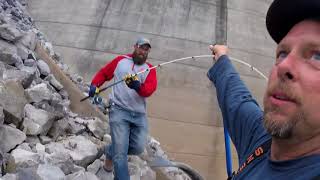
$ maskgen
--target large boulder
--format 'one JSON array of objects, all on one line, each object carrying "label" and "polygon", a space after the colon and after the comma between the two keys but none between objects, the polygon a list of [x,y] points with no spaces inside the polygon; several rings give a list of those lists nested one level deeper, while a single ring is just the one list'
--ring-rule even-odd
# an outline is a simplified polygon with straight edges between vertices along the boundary
[{"label": "large boulder", "polygon": [[65,153],[66,152],[69,154],[75,163],[75,164],[83,167],[87,167],[90,164],[95,160],[98,153],[98,151],[97,146],[88,139],[86,137],[82,136],[78,135],[80,136],[72,136],[60,142],[51,143],[46,145],[46,151],[50,153],[59,152]]},{"label": "large boulder", "polygon": [[48,101],[52,99],[53,97],[53,92],[48,88],[47,84],[43,83],[39,83],[41,84],[38,84],[25,90],[26,95],[29,101],[32,102],[39,102],[43,100],[48,100]]},{"label": "large boulder", "polygon": [[40,164],[37,170],[37,174],[41,177],[42,180],[61,180],[65,178],[65,174],[64,173],[59,167],[48,164]]},{"label": "large boulder", "polygon": [[3,72],[3,79],[6,80],[13,80],[21,83],[24,89],[28,88],[31,84],[35,76],[35,72],[33,73],[28,72],[19,70],[11,69],[12,70],[7,70]]},{"label": "large boulder", "polygon": [[13,123],[18,126],[22,120],[24,107],[27,103],[27,100],[24,94],[24,89],[22,85],[18,82],[17,82],[10,80],[11,81],[1,82],[0,80],[0,105],[1,107],[2,105],[5,116],[5,120],[8,124]]},{"label": "large boulder", "polygon": [[35,153],[22,149],[14,149],[11,154],[14,157],[15,161],[16,165],[17,163],[17,168],[21,169],[22,168],[35,167],[40,163],[41,157],[39,154]]},{"label": "large boulder", "polygon": [[8,152],[15,147],[20,144],[26,139],[26,135],[21,131],[20,130],[7,125],[0,125],[0,150],[3,152]]},{"label": "large boulder", "polygon": [[38,135],[40,134],[45,136],[51,127],[54,121],[60,117],[55,114],[48,112],[44,110],[35,108],[35,107],[30,104],[27,104],[24,109],[24,114],[25,116],[23,124],[24,127],[27,135]]}]

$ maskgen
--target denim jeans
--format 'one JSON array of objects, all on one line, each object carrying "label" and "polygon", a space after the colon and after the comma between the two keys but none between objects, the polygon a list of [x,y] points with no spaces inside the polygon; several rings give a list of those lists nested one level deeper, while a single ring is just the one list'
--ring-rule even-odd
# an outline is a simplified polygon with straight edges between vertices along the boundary
[{"label": "denim jeans", "polygon": [[106,153],[105,151],[106,158],[110,159],[113,161],[115,180],[129,180],[128,163],[127,159],[127,155],[137,155],[142,153],[144,149],[146,142],[148,131],[148,123],[147,118],[145,113],[140,113],[129,111],[111,102],[109,110],[109,123],[110,125],[112,144],[106,147]]}]

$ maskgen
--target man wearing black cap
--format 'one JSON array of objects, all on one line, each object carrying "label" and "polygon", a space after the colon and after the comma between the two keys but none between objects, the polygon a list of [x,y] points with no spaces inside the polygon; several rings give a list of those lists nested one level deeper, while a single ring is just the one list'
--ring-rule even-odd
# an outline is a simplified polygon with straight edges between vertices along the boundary
[{"label": "man wearing black cap", "polygon": [[145,145],[148,132],[148,123],[146,113],[146,98],[152,95],[152,93],[156,90],[157,84],[156,72],[155,69],[133,76],[131,75],[152,67],[152,64],[146,62],[151,47],[149,39],[144,38],[139,38],[134,46],[134,50],[132,54],[122,55],[117,57],[108,63],[96,73],[91,83],[89,95],[91,97],[100,92],[98,88],[106,81],[113,79],[117,82],[122,79],[125,79],[125,83],[118,83],[112,87],[112,92],[109,98],[110,107],[109,110],[109,121],[111,133],[112,143],[111,145],[106,147],[106,158],[104,166],[103,166],[106,171],[112,171],[112,165],[114,168],[115,180],[129,180],[127,154],[132,155],[137,155],[143,152]]},{"label": "man wearing black cap", "polygon": [[234,174],[232,179],[251,179],[258,180],[277,179],[281,180],[292,179],[303,180],[318,179],[320,175],[320,52],[320,0],[274,0],[267,12],[266,23],[269,33],[277,44],[276,59],[271,71],[266,92],[264,98],[264,113],[260,108],[240,78],[227,56],[227,47],[223,45],[215,45],[210,48],[215,56],[216,62],[208,73],[208,77],[214,84],[216,88],[218,101],[223,115],[224,123],[228,130],[237,150],[239,161],[239,168]]}]

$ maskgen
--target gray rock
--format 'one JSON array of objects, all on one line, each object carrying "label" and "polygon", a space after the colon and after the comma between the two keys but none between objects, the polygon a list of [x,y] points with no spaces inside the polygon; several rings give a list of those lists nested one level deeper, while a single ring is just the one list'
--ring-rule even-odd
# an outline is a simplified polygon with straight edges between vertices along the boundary
[{"label": "gray rock", "polygon": [[37,153],[40,154],[45,154],[45,146],[39,143],[37,143],[35,147]]},{"label": "gray rock", "polygon": [[41,180],[61,180],[65,178],[65,174],[64,173],[59,167],[48,164],[40,164],[37,170],[37,174],[43,179]]},{"label": "gray rock", "polygon": [[106,171],[101,167],[96,174],[97,177],[101,180],[113,180],[114,178],[113,172],[108,172]]},{"label": "gray rock", "polygon": [[11,154],[14,158],[18,168],[23,168],[34,167],[38,165],[40,161],[40,156],[39,154],[28,151],[21,149],[14,149]]},{"label": "gray rock", "polygon": [[41,109],[38,109],[31,105],[32,104],[28,104],[25,106],[24,113],[25,117],[24,120],[23,125],[26,130],[26,134],[29,135],[36,135],[40,134],[42,135],[46,135],[53,123],[56,118],[55,114],[45,111]]},{"label": "gray rock", "polygon": [[59,92],[59,93],[63,99],[68,99],[69,98],[69,94],[68,93],[65,89],[61,89]]},{"label": "gray rock", "polygon": [[94,162],[87,167],[87,171],[92,173],[95,174],[99,171],[100,167],[103,165],[100,159],[96,159]]},{"label": "gray rock", "polygon": [[17,28],[12,25],[7,24],[4,24],[0,25],[0,36],[4,39],[9,40],[7,41],[13,42],[21,38],[23,35]]},{"label": "gray rock", "polygon": [[51,72],[49,67],[46,62],[40,59],[40,60],[37,61],[37,66],[39,70],[41,75],[45,76],[45,77],[49,75],[50,73]]},{"label": "gray rock", "polygon": [[52,142],[52,139],[46,136],[41,136],[39,137],[41,144],[45,144],[44,145],[49,143]]},{"label": "gray rock", "polygon": [[3,80],[3,74],[6,70],[7,69],[5,65],[1,60],[0,62],[0,80]]},{"label": "gray rock", "polygon": [[2,180],[18,180],[18,178],[16,174],[8,174],[4,175],[4,176],[0,178]]},{"label": "gray rock", "polygon": [[32,150],[28,143],[23,143],[19,145],[16,149],[22,149],[27,151],[32,152]]},{"label": "gray rock", "polygon": [[23,71],[17,70],[11,69],[13,70],[6,70],[3,74],[3,79],[6,80],[12,80],[20,82],[25,89],[29,87],[31,84],[35,76],[35,73],[31,73]]},{"label": "gray rock", "polygon": [[25,141],[26,142],[30,144],[28,145],[32,148],[38,143],[40,143],[39,137],[37,136],[32,136],[28,135]]},{"label": "gray rock", "polygon": [[141,180],[156,180],[156,172],[151,169],[150,167],[146,166],[142,169],[141,170]]},{"label": "gray rock", "polygon": [[17,50],[17,54],[20,58],[21,57],[22,60],[24,60],[28,59],[29,51],[24,45],[18,43],[18,45],[16,42]]},{"label": "gray rock", "polygon": [[18,69],[24,72],[30,73],[31,74],[35,74],[34,81],[32,82],[35,82],[38,76],[39,78],[40,74],[40,73],[37,68],[36,65],[32,66],[26,66],[24,65],[22,66]]},{"label": "gray rock", "polygon": [[44,83],[40,83],[42,84],[38,84],[25,90],[26,95],[30,102],[39,102],[43,100],[51,100],[53,96],[52,94],[53,92],[49,90],[46,84]]},{"label": "gray rock", "polygon": [[33,167],[21,168],[20,168],[16,174],[17,174],[18,178],[18,180],[42,180],[36,172],[37,168],[36,166],[31,166]]},{"label": "gray rock", "polygon": [[31,31],[29,31],[23,35],[23,36],[18,42],[20,43],[29,49],[33,51],[35,50],[36,44],[36,36],[35,32],[34,32],[30,30]]},{"label": "gray rock", "polygon": [[27,100],[24,94],[24,90],[22,85],[18,82],[11,81],[3,82],[0,81],[0,104],[3,108],[3,109],[5,116],[5,120],[8,124],[13,123],[18,126],[22,120],[23,114],[23,110],[26,103],[27,105]]},{"label": "gray rock", "polygon": [[141,174],[139,166],[137,166],[137,165],[130,162],[129,161],[128,166],[130,178],[132,180],[140,180],[140,174]]},{"label": "gray rock", "polygon": [[106,144],[110,144],[111,142],[111,135],[109,134],[105,134],[103,137],[103,142],[106,142]]},{"label": "gray rock", "polygon": [[34,67],[36,65],[36,61],[32,59],[28,59],[24,60],[24,65],[30,67]]},{"label": "gray rock", "polygon": [[21,58],[21,56],[20,58],[17,54],[13,54],[12,58],[15,63],[14,62],[14,66],[18,68],[18,69],[22,69],[24,65],[23,66],[23,62]]},{"label": "gray rock", "polygon": [[48,135],[54,139],[55,140],[60,136],[61,136],[65,135],[68,128],[69,128],[69,124],[67,119],[63,118],[63,119],[56,121],[51,128],[48,133]]},{"label": "gray rock", "polygon": [[75,134],[80,134],[86,130],[86,127],[84,125],[77,122],[72,118],[69,118],[69,127],[66,131],[68,132],[66,133]]},{"label": "gray rock", "polygon": [[14,65],[16,63],[16,59],[14,58],[13,57],[13,53],[9,50],[5,49],[5,50],[0,51],[0,60],[5,63],[9,65]]},{"label": "gray rock", "polygon": [[102,140],[104,135],[105,135],[106,132],[108,132],[109,126],[107,122],[104,122],[98,118],[94,118],[93,120],[89,120],[87,125],[88,129],[92,132],[95,137],[101,140]]},{"label": "gray rock", "polygon": [[15,173],[16,171],[16,164],[14,158],[11,154],[7,153],[5,153],[3,154],[3,158],[2,167],[3,173]]},{"label": "gray rock", "polygon": [[76,172],[80,171],[84,171],[85,169],[82,167],[77,166],[74,164],[72,159],[69,153],[67,152],[53,152],[55,153],[47,154],[46,153],[45,160],[43,160],[47,163],[51,164],[60,168],[66,175]]},{"label": "gray rock", "polygon": [[17,129],[11,127],[7,125],[0,125],[0,150],[3,152],[8,152],[15,147],[20,144],[26,139],[26,135],[24,133]]},{"label": "gray rock", "polygon": [[0,125],[2,125],[4,121],[4,116],[3,107],[0,106]]},{"label": "gray rock", "polygon": [[98,151],[96,145],[89,140],[83,136],[72,136],[60,142],[52,143],[46,145],[46,151],[50,153],[57,152],[69,153],[75,163],[75,164],[80,166],[85,167],[94,161],[97,155]]},{"label": "gray rock", "polygon": [[49,81],[50,84],[58,91],[60,91],[63,87],[63,86],[58,80],[57,82],[56,78],[51,74],[49,75],[44,79],[48,81]]},{"label": "gray rock", "polygon": [[99,180],[97,176],[94,174],[90,172],[79,171],[79,172],[74,173],[67,176],[66,175],[66,180]]}]

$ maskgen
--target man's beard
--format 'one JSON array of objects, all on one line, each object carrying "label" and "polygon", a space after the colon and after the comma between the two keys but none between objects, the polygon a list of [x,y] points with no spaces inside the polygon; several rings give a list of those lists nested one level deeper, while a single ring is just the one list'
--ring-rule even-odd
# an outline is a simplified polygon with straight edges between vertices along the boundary
[{"label": "man's beard", "polygon": [[139,55],[135,54],[133,54],[133,60],[135,64],[140,65],[144,64],[146,62],[147,56],[140,57]]},{"label": "man's beard", "polygon": [[276,138],[283,139],[288,139],[292,137],[294,129],[299,121],[303,121],[305,118],[305,114],[302,112],[298,112],[291,116],[285,121],[282,120],[282,121],[276,119],[271,116],[271,112],[272,113],[279,111],[279,109],[274,107],[270,107],[272,108],[265,108],[264,115],[264,120],[263,122],[266,129],[269,134],[270,132],[270,135]]}]

